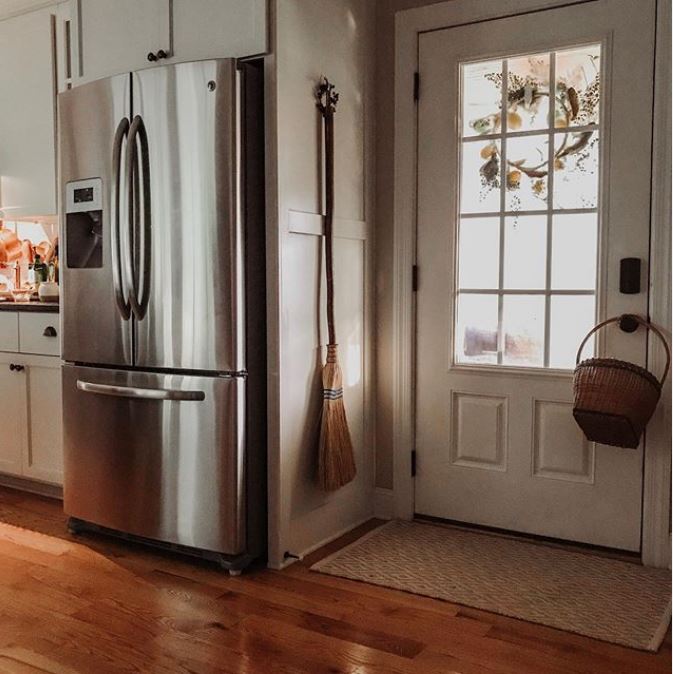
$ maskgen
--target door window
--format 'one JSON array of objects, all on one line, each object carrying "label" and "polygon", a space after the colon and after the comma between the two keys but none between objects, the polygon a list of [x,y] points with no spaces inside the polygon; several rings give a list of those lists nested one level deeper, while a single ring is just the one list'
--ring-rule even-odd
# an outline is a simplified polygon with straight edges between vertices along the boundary
[{"label": "door window", "polygon": [[[575,349],[596,318],[598,257],[601,44],[594,44],[553,52],[461,64],[460,179],[455,316],[454,362],[463,365],[491,365],[566,369],[574,367]],[[592,344],[586,346],[585,356],[591,354]]]}]

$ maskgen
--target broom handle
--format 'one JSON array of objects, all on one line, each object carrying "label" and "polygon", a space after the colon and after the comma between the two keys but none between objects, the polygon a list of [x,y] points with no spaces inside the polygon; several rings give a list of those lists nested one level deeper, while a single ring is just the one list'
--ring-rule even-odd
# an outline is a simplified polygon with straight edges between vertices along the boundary
[{"label": "broom handle", "polygon": [[333,228],[334,206],[334,112],[328,109],[324,113],[325,153],[325,205],[326,209],[324,235],[325,239],[326,291],[328,334],[329,344],[336,344],[334,312],[334,289],[333,266]]},{"label": "broom handle", "polygon": [[[627,315],[632,318],[642,325],[648,330],[652,330],[660,339],[663,344],[666,354],[667,359],[665,369],[660,381],[661,386],[665,382],[671,363],[671,353],[667,342],[664,336],[658,328],[650,322],[636,315],[631,314]],[[593,328],[586,336],[581,343],[578,350],[576,360],[576,365],[579,365],[582,350],[592,335],[602,328],[612,323],[619,322],[623,316],[616,316],[600,323]]]}]

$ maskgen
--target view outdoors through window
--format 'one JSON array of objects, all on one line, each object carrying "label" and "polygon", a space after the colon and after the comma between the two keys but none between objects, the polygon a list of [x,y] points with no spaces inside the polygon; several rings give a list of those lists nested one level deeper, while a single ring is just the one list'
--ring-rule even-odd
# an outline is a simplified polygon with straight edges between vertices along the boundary
[{"label": "view outdoors through window", "polygon": [[601,45],[596,44],[564,50],[461,65],[461,151],[455,328],[455,363],[530,367],[573,368],[576,346],[595,321],[598,250]]}]

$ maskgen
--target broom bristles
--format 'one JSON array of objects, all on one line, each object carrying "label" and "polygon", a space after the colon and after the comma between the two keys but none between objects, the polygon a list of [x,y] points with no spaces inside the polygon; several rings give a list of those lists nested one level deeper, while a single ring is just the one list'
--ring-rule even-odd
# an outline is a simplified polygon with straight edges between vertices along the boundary
[{"label": "broom bristles", "polygon": [[337,345],[328,345],[327,361],[323,369],[323,408],[321,422],[318,469],[320,486],[327,491],[334,491],[351,482],[356,477],[356,468],[352,443],[348,426],[343,399],[342,374],[337,360]]}]

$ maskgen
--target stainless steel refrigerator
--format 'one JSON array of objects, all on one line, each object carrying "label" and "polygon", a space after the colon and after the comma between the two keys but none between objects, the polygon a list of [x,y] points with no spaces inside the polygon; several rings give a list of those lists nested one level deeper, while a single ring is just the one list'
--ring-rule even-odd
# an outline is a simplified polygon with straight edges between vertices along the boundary
[{"label": "stainless steel refrigerator", "polygon": [[94,527],[215,557],[227,568],[237,571],[263,552],[265,533],[265,410],[263,88],[261,63],[214,60],[152,68],[90,83],[59,94],[60,164],[62,214],[62,274],[64,445],[65,462],[64,507],[73,530]]}]

